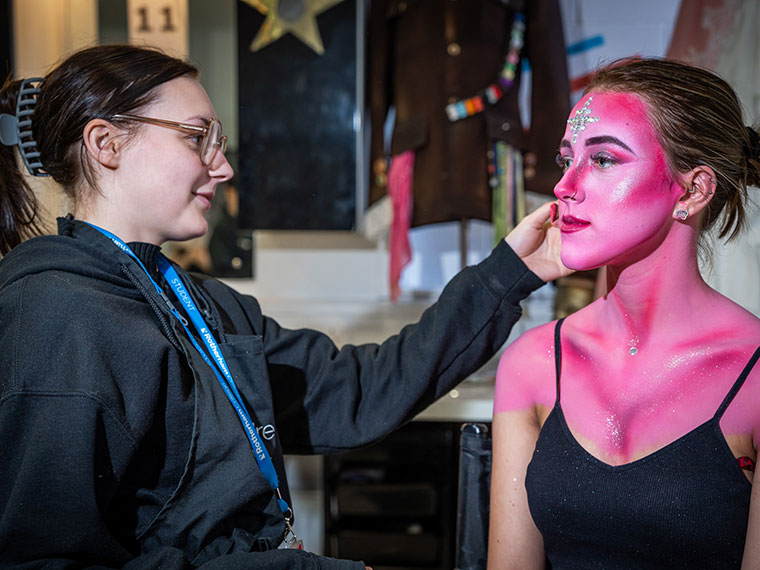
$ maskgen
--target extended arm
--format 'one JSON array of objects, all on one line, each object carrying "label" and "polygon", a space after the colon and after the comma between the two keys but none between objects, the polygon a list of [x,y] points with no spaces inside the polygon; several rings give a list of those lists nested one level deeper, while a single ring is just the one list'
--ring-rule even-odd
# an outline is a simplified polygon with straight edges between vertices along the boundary
[{"label": "extended arm", "polygon": [[326,337],[315,331],[282,329],[268,318],[260,323],[263,331],[280,436],[288,451],[306,453],[344,449],[367,444],[385,435],[415,415],[477,369],[501,347],[521,313],[519,302],[542,283],[515,255],[506,245],[502,243],[490,257],[477,266],[464,269],[443,291],[438,301],[424,313],[418,323],[410,325],[380,345],[345,346],[339,349]]}]

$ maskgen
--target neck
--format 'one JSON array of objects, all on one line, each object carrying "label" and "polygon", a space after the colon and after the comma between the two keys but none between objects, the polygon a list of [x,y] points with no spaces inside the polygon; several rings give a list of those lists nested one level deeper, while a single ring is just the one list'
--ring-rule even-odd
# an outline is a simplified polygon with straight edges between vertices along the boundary
[{"label": "neck", "polygon": [[600,326],[614,335],[619,341],[637,349],[657,338],[676,334],[697,313],[709,308],[709,288],[702,279],[698,269],[696,230],[688,227],[673,227],[665,240],[656,250],[642,259],[630,264],[611,265],[606,267],[607,292],[601,305]]},{"label": "neck", "polygon": [[131,224],[126,220],[124,216],[119,216],[114,213],[100,211],[84,208],[75,208],[74,213],[75,218],[94,225],[107,231],[115,235],[125,243],[136,242],[140,242],[149,243],[154,245],[161,246],[164,241],[157,236],[151,235],[142,228],[137,225]]}]

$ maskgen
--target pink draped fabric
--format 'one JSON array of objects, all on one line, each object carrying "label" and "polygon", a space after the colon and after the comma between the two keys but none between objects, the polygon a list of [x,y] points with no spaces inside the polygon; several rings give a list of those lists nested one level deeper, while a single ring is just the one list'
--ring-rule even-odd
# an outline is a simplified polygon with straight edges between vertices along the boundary
[{"label": "pink draped fabric", "polygon": [[390,297],[393,302],[397,300],[400,294],[399,282],[403,268],[411,261],[411,248],[409,240],[409,232],[413,208],[412,191],[413,173],[415,153],[410,150],[393,157],[391,161],[388,176],[388,192],[392,207],[392,218],[389,235],[389,254],[390,262],[389,275]]}]

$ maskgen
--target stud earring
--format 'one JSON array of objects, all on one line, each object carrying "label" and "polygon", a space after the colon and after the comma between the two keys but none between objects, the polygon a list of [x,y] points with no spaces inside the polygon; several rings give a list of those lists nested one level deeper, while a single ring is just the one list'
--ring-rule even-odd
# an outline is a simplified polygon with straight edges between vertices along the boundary
[{"label": "stud earring", "polygon": [[688,217],[689,214],[687,210],[683,210],[681,209],[675,211],[674,216],[678,219],[682,221],[685,221]]}]

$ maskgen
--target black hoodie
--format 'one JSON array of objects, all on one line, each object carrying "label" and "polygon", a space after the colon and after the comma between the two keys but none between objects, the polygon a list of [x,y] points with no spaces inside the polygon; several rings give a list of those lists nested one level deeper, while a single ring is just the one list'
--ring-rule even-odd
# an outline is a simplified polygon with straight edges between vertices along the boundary
[{"label": "black hoodie", "polygon": [[[234,411],[213,374],[140,266],[97,230],[68,218],[59,221],[59,235],[32,239],[15,248],[0,263],[0,508],[0,566],[33,568],[166,568],[364,569],[364,564],[321,557],[301,551],[277,549],[284,532],[284,519]],[[215,335],[244,400],[275,463],[284,497],[288,499],[282,453],[323,453],[371,444],[408,420],[480,366],[502,346],[520,314],[519,302],[542,283],[503,242],[485,261],[457,275],[420,319],[383,343],[337,348],[327,336],[312,330],[287,330],[263,315],[255,298],[241,295],[215,279],[180,273]],[[158,247],[147,244],[130,244],[148,269],[155,272]]]}]

